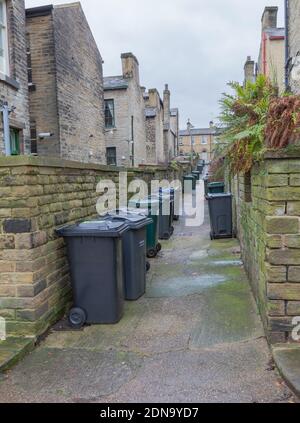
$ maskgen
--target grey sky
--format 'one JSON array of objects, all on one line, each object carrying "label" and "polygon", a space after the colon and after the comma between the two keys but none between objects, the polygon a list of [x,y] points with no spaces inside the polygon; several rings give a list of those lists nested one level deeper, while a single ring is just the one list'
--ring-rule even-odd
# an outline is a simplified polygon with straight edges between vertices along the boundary
[{"label": "grey sky", "polygon": [[[80,0],[104,60],[104,75],[121,74],[120,53],[131,51],[136,55],[140,63],[141,84],[149,88],[158,88],[161,94],[165,83],[169,84],[172,96],[172,107],[180,107],[181,127],[185,126],[188,117],[195,126],[207,126],[209,121],[218,115],[218,101],[221,95],[226,89],[226,83],[231,80],[243,80],[243,67],[247,54],[257,59],[260,40],[260,21],[264,6],[280,6],[279,26],[283,26],[283,0],[253,0],[249,2],[240,0],[92,0]],[[25,0],[26,6],[31,7],[42,5],[68,3],[63,0]]]}]

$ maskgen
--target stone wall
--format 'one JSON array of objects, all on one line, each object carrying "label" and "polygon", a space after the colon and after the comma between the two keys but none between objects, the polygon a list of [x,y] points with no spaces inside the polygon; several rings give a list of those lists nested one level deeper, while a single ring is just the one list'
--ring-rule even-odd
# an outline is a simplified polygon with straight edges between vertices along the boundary
[{"label": "stone wall", "polygon": [[[9,65],[10,71],[9,75],[4,75],[0,74],[0,101],[7,102],[10,107],[16,107],[10,115],[10,127],[20,130],[21,148],[24,153],[30,152],[30,132],[29,117],[28,94],[27,60],[26,49],[25,20],[25,8],[23,0],[7,0],[7,7],[8,34],[9,48]],[[2,116],[0,114],[0,154],[4,154],[5,150],[4,144]]]},{"label": "stone wall", "polygon": [[[96,186],[100,180],[113,179],[118,187],[119,171],[124,169],[45,158],[27,157],[0,158],[0,316],[6,318],[8,335],[38,336],[63,315],[71,300],[69,273],[64,241],[56,235],[55,229],[65,224],[96,216],[96,201],[100,194],[96,194]],[[141,178],[149,183],[154,178],[174,180],[179,174],[170,168],[145,168],[139,169],[130,169],[128,176],[129,181],[136,178]]]},{"label": "stone wall", "polygon": [[289,156],[278,156],[269,154],[264,161],[254,167],[250,175],[242,176],[232,182],[232,187],[236,212],[234,220],[238,229],[238,233],[241,243],[244,262],[251,282],[254,294],[257,300],[269,339],[271,343],[291,341],[292,321],[294,316],[300,316],[300,153]]},{"label": "stone wall", "polygon": [[85,162],[105,164],[104,112],[102,59],[82,9],[80,3],[74,3],[59,6],[31,9],[27,10],[26,24],[30,46],[33,82],[34,86],[30,90],[30,116],[37,133],[52,133],[51,138],[37,139],[37,153],[41,155]]},{"label": "stone wall", "polygon": [[[300,44],[300,30],[299,32],[300,24],[300,13],[299,0],[289,0],[289,31],[288,29],[289,37],[289,56],[293,61],[298,55],[298,60],[299,63]],[[292,91],[299,95],[300,91],[300,78],[299,71],[296,79],[293,74],[290,74],[290,84]],[[297,69],[299,69],[300,63],[298,64]]]}]

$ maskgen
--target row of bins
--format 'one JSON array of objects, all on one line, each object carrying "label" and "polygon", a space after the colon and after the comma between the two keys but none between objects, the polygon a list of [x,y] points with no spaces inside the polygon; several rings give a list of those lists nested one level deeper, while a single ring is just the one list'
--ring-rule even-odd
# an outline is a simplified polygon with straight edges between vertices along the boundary
[{"label": "row of bins", "polygon": [[[159,236],[163,239],[169,238],[173,232],[174,206],[175,190],[162,190],[155,196],[151,196],[141,201],[128,203],[132,209],[117,210],[97,220],[87,221],[57,229],[57,233],[65,238],[68,255],[73,292],[74,307],[69,311],[69,321],[72,327],[80,328],[85,324],[113,324],[119,322],[123,315],[124,307],[124,300],[133,301],[138,299],[145,294],[146,286],[146,271],[149,270],[150,264],[146,262],[146,256],[151,258],[156,256],[161,247],[158,241]],[[170,211],[167,215],[163,214],[165,203],[170,201]]]}]

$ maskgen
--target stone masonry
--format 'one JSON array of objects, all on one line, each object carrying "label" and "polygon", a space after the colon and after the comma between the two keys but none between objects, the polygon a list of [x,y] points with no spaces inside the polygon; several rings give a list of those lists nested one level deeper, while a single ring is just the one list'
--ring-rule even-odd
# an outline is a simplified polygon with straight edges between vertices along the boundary
[{"label": "stone masonry", "polygon": [[[21,152],[26,153],[30,152],[29,106],[28,108],[28,89],[27,66],[26,46],[25,25],[25,8],[23,0],[6,0],[7,10],[8,37],[9,47],[9,75],[4,75],[0,73],[0,102],[7,102],[10,108],[15,107],[10,115],[10,127],[18,130],[20,136]],[[3,122],[1,113],[0,116],[0,154],[4,154]]]},{"label": "stone masonry", "polygon": [[147,138],[146,136],[147,142],[146,146],[147,152],[147,162],[151,164],[161,164],[165,163],[164,146],[164,129],[163,125],[164,113],[163,103],[160,97],[159,93],[157,89],[149,89],[147,93],[144,94],[145,106],[146,132]]},{"label": "stone masonry", "polygon": [[[66,161],[59,159],[32,157],[4,157],[0,161],[0,316],[6,319],[8,336],[22,335],[35,337],[45,332],[49,326],[62,316],[71,301],[69,273],[64,241],[56,235],[55,229],[65,224],[73,223],[82,219],[96,217],[96,201],[101,194],[96,192],[97,182],[109,179],[115,181],[118,191],[119,172],[120,168]],[[142,169],[131,169],[128,173],[128,182],[138,177],[149,183],[153,178],[175,180],[178,176],[178,171],[161,167],[148,169],[146,167]]]},{"label": "stone masonry", "polygon": [[294,316],[300,316],[300,160],[299,155],[276,156],[269,153],[263,162],[255,166],[250,177],[241,176],[233,182],[233,189],[237,211],[236,222],[246,268],[249,275],[253,290],[259,306],[270,342],[275,343],[291,341],[292,321]]},{"label": "stone masonry", "polygon": [[299,29],[300,25],[300,5],[299,0],[289,0],[288,3],[288,29],[289,51],[289,67],[290,71],[289,76],[289,83],[291,88],[294,93],[299,94],[300,92],[300,33]]},{"label": "stone masonry", "polygon": [[[105,148],[104,125],[102,59],[82,9],[80,3],[72,3],[59,6],[49,6],[30,9],[26,10],[26,28],[28,36],[28,47],[31,58],[32,76],[32,84],[30,88],[30,106],[31,124],[36,129],[37,137],[37,154],[84,162],[105,163]],[[38,137],[44,133],[52,133],[50,137]]]},{"label": "stone masonry", "polygon": [[136,166],[147,163],[146,144],[146,130],[144,112],[144,107],[143,90],[140,85],[139,68],[139,64],[137,58],[131,53],[124,53],[121,55],[122,65],[122,76],[112,76],[104,78],[104,94],[105,100],[114,100],[115,122],[114,127],[105,129],[106,148],[112,147],[116,148],[117,165],[130,166]]}]

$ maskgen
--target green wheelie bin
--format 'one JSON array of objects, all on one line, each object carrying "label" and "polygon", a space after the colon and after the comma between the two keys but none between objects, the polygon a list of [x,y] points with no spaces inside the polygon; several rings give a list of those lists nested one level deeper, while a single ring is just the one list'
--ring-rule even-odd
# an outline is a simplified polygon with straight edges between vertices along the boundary
[{"label": "green wheelie bin", "polygon": [[142,200],[130,200],[128,204],[129,209],[137,209],[141,213],[147,216],[152,219],[152,223],[147,226],[147,258],[155,258],[162,247],[158,240],[159,232],[159,227],[158,223],[159,217],[159,205],[160,207],[159,199],[154,197],[149,196]]}]

